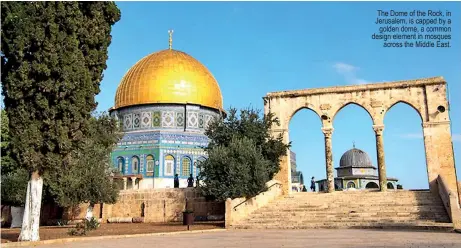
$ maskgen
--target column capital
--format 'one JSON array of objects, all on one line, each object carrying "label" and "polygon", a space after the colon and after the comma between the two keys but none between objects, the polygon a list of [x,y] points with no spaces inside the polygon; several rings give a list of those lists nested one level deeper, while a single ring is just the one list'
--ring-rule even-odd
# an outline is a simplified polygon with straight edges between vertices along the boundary
[{"label": "column capital", "polygon": [[372,126],[374,131],[376,134],[377,135],[382,135],[382,134],[384,130],[384,125],[374,125]]},{"label": "column capital", "polygon": [[131,177],[131,180],[134,181],[138,178],[136,177]]},{"label": "column capital", "polygon": [[328,127],[324,128],[326,127],[322,128],[322,132],[324,133],[325,137],[329,138],[329,136],[330,138],[334,130],[334,128],[330,127]]},{"label": "column capital", "polygon": [[123,181],[126,182],[127,180],[127,178],[125,177],[123,177]]}]

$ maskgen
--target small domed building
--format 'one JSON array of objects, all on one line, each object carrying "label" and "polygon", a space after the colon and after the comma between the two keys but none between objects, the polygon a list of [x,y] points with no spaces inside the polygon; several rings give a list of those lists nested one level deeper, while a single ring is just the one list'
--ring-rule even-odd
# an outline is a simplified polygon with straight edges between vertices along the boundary
[{"label": "small domed building", "polygon": [[[359,149],[355,148],[355,144],[354,147],[343,154],[341,158],[339,167],[335,168],[337,172],[337,177],[334,178],[335,190],[357,189],[379,189],[379,178],[377,168],[373,166],[370,158],[367,153]],[[387,178],[387,189],[396,189],[397,185],[398,179],[394,178]],[[319,191],[323,191],[327,189],[328,183],[326,179],[316,181]]]},{"label": "small domed building", "polygon": [[187,179],[191,173],[195,179],[198,173],[196,164],[207,157],[203,147],[207,147],[208,139],[204,134],[205,129],[214,118],[220,118],[224,113],[222,95],[217,81],[208,69],[196,59],[185,53],[171,48],[172,39],[170,33],[170,45],[169,49],[156,52],[144,57],[131,67],[122,79],[116,91],[114,107],[109,110],[110,114],[119,120],[124,135],[111,154],[112,162],[119,172],[118,176],[123,178],[125,189],[173,188],[175,174],[179,175],[180,187],[187,187]]}]

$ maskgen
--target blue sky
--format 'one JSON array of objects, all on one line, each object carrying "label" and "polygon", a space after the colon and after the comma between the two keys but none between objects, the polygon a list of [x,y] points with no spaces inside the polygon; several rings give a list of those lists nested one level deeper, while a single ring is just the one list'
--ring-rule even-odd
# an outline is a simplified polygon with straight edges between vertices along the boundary
[{"label": "blue sky", "polygon": [[[240,108],[252,106],[263,110],[262,97],[269,92],[362,83],[412,79],[425,77],[442,76],[447,79],[450,95],[452,130],[454,143],[455,157],[461,159],[461,66],[461,28],[460,15],[461,3],[397,2],[341,2],[130,2],[117,2],[123,16],[113,29],[113,39],[109,51],[108,67],[105,71],[100,93],[97,97],[99,111],[104,111],[113,106],[116,89],[121,79],[130,67],[147,54],[168,48],[168,29],[174,29],[173,48],[190,54],[208,67],[218,81],[223,95],[225,108],[234,107]],[[453,15],[451,48],[383,48],[380,42],[371,40],[371,36],[376,30],[375,22],[378,9],[409,11],[414,10],[451,10]],[[388,176],[399,178],[405,188],[428,188],[421,121],[415,110],[405,104],[398,104],[386,114],[384,138]],[[324,145],[320,122],[313,112],[302,110],[295,115],[290,124],[290,136],[293,143],[293,151],[297,153],[298,168],[308,177],[314,176],[319,179],[325,177]],[[356,142],[356,147],[368,152],[376,167],[375,139],[371,119],[365,111],[358,107],[349,105],[340,112],[334,121],[333,147],[335,168],[343,153],[352,147],[352,141]],[[461,172],[458,164],[458,179]]]}]

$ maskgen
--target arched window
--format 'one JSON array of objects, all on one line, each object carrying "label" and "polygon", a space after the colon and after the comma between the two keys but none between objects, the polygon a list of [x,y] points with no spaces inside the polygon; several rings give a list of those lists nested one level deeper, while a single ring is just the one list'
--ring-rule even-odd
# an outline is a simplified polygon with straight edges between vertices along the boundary
[{"label": "arched window", "polygon": [[137,174],[139,170],[139,158],[137,156],[133,156],[132,159],[132,172],[133,174]]},{"label": "arched window", "polygon": [[356,188],[356,186],[354,182],[348,182],[347,184],[347,188]]},{"label": "arched window", "polygon": [[167,155],[165,157],[165,161],[164,170],[165,175],[169,176],[173,176],[174,170],[173,172],[174,166],[174,157],[171,155]]},{"label": "arched window", "polygon": [[191,175],[191,162],[190,158],[186,157],[183,157],[182,162],[182,169],[181,176],[189,176],[190,173]]},{"label": "arched window", "polygon": [[120,156],[117,160],[118,171],[123,174],[124,172],[125,167],[124,164],[124,159],[121,157]]},{"label": "arched window", "polygon": [[147,157],[146,155],[146,172],[153,172],[154,170],[154,157],[152,155],[148,155]]}]

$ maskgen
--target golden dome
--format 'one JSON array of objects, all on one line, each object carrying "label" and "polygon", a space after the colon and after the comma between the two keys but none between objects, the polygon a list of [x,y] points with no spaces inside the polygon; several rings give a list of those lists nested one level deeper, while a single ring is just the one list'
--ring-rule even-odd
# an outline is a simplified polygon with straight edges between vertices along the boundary
[{"label": "golden dome", "polygon": [[115,99],[115,109],[123,107],[141,104],[166,103],[196,104],[208,107],[222,111],[223,107],[222,95],[218,84],[216,80],[206,67],[189,55],[183,52],[175,50],[167,49],[148,55],[139,61],[126,73],[117,89]]}]

